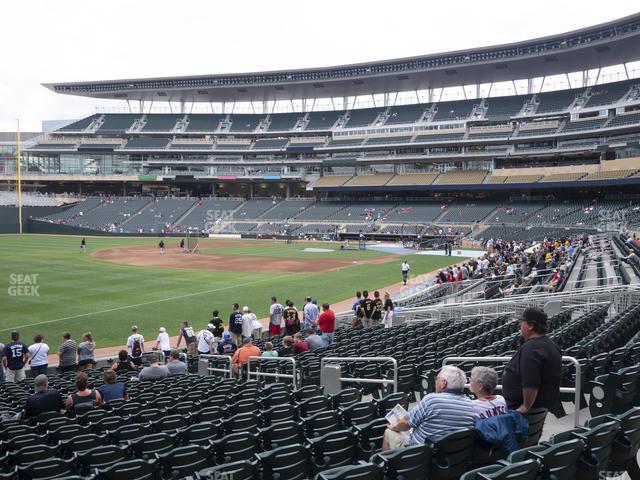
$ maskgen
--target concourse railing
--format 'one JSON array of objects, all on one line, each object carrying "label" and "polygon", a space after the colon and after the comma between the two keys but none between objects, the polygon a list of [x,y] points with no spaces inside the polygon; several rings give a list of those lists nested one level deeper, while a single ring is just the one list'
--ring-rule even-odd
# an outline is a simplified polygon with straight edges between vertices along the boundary
[{"label": "concourse railing", "polygon": [[[252,376],[255,376],[258,381],[262,377],[266,377],[279,379],[280,378],[291,379],[294,389],[298,389],[300,381],[301,380],[297,374],[296,368],[297,364],[294,358],[290,357],[271,357],[249,356],[247,363],[247,381],[251,380]],[[272,362],[281,363],[290,363],[292,367],[292,374],[282,373],[276,373],[256,371],[252,371],[251,366],[251,362],[266,363]]]},{"label": "concourse railing", "polygon": [[326,364],[331,363],[344,363],[367,362],[373,362],[383,364],[391,363],[393,367],[393,380],[383,378],[377,379],[350,377],[340,377],[338,381],[345,383],[363,383],[386,385],[393,385],[393,393],[397,392],[398,380],[398,365],[396,359],[392,357],[322,357],[320,367],[321,371]]},{"label": "concourse railing", "polygon": [[[232,378],[231,361],[231,357],[226,355],[202,354],[198,358],[198,373],[201,374],[210,375],[214,372],[226,374],[230,378]],[[210,361],[216,359],[220,359],[224,360],[224,363],[228,364],[228,368],[212,367]]]}]

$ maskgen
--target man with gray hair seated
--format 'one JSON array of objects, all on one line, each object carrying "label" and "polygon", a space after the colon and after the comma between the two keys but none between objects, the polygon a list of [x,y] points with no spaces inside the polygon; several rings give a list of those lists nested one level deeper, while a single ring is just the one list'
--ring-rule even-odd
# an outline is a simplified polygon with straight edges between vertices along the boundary
[{"label": "man with gray hair seated", "polygon": [[474,428],[474,418],[473,403],[464,393],[464,386],[466,382],[466,374],[458,368],[450,365],[446,365],[441,368],[436,378],[436,392],[427,395],[402,419],[388,426],[385,432],[382,447],[383,451],[421,444],[456,430]]},{"label": "man with gray hair seated", "polygon": [[48,389],[48,379],[46,375],[42,374],[35,377],[34,384],[35,393],[26,400],[25,408],[23,418],[26,419],[35,417],[42,413],[50,411],[59,412],[65,408],[60,393],[53,389]]},{"label": "man with gray hair seated", "polygon": [[483,419],[507,413],[508,409],[506,402],[503,396],[494,394],[496,386],[498,385],[498,373],[492,368],[481,366],[477,366],[472,369],[470,379],[470,390],[475,394],[476,398],[473,402],[474,414],[476,418]]},{"label": "man with gray hair seated", "polygon": [[159,364],[161,360],[159,352],[154,352],[148,356],[148,358],[150,365],[142,369],[139,375],[139,380],[153,380],[166,377],[170,375],[168,368],[164,365]]}]

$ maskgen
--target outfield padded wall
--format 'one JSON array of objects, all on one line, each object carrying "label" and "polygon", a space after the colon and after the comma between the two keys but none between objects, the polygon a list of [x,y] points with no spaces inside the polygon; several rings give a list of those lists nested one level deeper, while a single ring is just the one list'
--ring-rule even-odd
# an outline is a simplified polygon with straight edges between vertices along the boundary
[{"label": "outfield padded wall", "polygon": [[[14,207],[2,206],[4,207],[0,207],[0,233],[19,233],[18,208]],[[32,217],[38,217],[58,213],[69,207],[25,207],[22,209],[23,219],[23,231],[28,234],[29,220]]]}]

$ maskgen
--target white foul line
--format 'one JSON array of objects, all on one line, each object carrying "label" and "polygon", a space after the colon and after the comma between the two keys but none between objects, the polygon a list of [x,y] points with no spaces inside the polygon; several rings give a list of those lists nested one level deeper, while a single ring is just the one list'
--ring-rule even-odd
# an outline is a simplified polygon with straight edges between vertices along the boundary
[{"label": "white foul line", "polygon": [[297,275],[301,275],[303,273],[290,273],[292,274],[283,275],[279,277],[266,278],[261,280],[243,283],[196,293],[192,293],[156,300],[131,305],[116,307],[100,311],[80,314],[51,320],[11,327],[11,328],[0,329],[0,331],[5,331],[21,329],[35,326],[57,322],[106,313],[158,303],[207,294],[260,283],[262,282],[285,278]]}]

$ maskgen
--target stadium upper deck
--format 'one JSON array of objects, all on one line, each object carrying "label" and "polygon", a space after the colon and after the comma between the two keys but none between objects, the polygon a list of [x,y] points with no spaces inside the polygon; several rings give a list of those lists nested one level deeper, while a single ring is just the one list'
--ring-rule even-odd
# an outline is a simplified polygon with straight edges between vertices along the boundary
[{"label": "stadium upper deck", "polygon": [[574,72],[626,63],[640,59],[640,14],[634,14],[617,20],[565,33],[520,42],[417,57],[331,67],[249,73],[62,83],[46,83],[46,87],[57,93],[102,98],[149,101],[212,102],[242,102],[340,97],[409,91],[523,79]]}]

